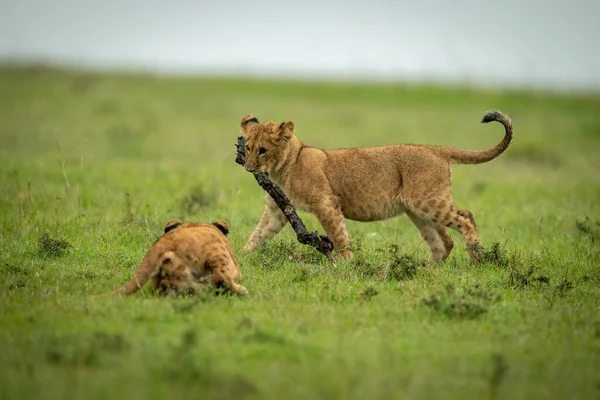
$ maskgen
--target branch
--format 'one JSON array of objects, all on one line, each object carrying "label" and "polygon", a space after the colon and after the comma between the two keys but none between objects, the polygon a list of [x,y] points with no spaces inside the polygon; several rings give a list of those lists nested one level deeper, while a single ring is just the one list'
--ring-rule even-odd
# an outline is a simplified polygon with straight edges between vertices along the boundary
[{"label": "branch", "polygon": [[[273,199],[284,215],[290,223],[297,236],[297,240],[303,244],[312,246],[327,257],[332,262],[333,258],[332,252],[333,248],[333,244],[330,239],[326,236],[319,235],[318,232],[308,232],[302,220],[297,214],[290,201],[281,188],[272,182],[264,172],[253,173],[257,182]],[[239,136],[237,144],[236,164],[245,165],[245,137]]]}]

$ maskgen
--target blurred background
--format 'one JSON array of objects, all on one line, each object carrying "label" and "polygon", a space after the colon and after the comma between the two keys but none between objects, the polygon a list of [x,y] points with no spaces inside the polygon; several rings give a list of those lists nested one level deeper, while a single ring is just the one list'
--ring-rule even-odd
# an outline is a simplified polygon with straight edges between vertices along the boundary
[{"label": "blurred background", "polygon": [[565,90],[597,90],[600,86],[600,55],[596,43],[600,35],[600,2],[593,0],[468,0],[450,1],[440,0],[408,1],[400,0],[308,1],[166,0],[0,0],[0,61],[39,62],[71,66],[204,75],[242,75],[246,76],[404,81],[437,81],[508,87],[532,87]]},{"label": "blurred background", "polygon": [[[600,191],[600,160],[597,156],[600,137],[600,61],[596,40],[600,38],[599,1],[586,0],[517,0],[321,1],[108,0],[0,0],[0,187],[7,188],[0,197],[0,218],[31,214],[41,226],[78,219],[85,214],[89,224],[103,222],[109,231],[116,221],[140,221],[138,232],[150,241],[168,219],[208,220],[215,217],[236,221],[238,228],[231,236],[236,246],[242,246],[263,208],[263,191],[234,160],[234,148],[241,118],[251,112],[261,120],[295,120],[297,136],[310,145],[326,149],[406,143],[446,145],[470,149],[487,149],[499,142],[503,131],[499,124],[481,125],[481,115],[496,107],[509,115],[515,124],[515,138],[509,150],[496,161],[475,168],[454,166],[454,198],[479,216],[485,243],[504,238],[503,227],[520,226],[522,237],[512,231],[514,240],[532,240],[541,220],[596,214]],[[377,224],[348,223],[350,231],[368,247],[386,246],[389,240],[421,246],[422,242],[407,219],[394,219]],[[315,220],[305,214],[310,229],[320,229]],[[520,212],[505,213],[506,203]]]}]

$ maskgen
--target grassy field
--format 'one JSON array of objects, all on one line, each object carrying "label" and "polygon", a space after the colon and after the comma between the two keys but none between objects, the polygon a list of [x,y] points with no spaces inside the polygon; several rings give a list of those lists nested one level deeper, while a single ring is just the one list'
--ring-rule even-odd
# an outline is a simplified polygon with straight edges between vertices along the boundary
[{"label": "grassy field", "polygon": [[[37,67],[24,68],[0,67],[0,345],[0,399],[132,398],[388,399],[483,398],[522,399],[598,399],[600,390],[600,95],[567,95],[476,90],[430,86],[375,85],[212,80],[78,72]],[[262,120],[295,120],[297,135],[309,145],[328,148],[405,143],[451,145],[472,149],[487,149],[501,140],[504,131],[499,124],[481,125],[480,117],[489,109],[498,108],[512,116],[516,137],[506,153],[488,165],[452,167],[456,203],[474,213],[486,252],[486,264],[471,265],[461,237],[453,231],[456,247],[446,264],[427,266],[428,248],[406,216],[371,224],[347,222],[356,252],[353,261],[329,264],[315,251],[297,243],[290,227],[252,254],[239,253],[262,213],[264,195],[250,174],[234,162],[240,118],[251,112]],[[118,287],[128,279],[166,221],[173,218],[195,221],[227,220],[250,295],[246,299],[202,293],[194,298],[155,298],[148,289],[128,299],[92,297]],[[300,213],[309,229],[323,231],[313,216]]]}]

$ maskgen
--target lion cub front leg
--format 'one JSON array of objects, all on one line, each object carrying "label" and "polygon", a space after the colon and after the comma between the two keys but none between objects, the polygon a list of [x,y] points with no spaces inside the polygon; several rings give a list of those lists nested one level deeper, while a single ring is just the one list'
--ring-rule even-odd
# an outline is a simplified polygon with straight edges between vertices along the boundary
[{"label": "lion cub front leg", "polygon": [[271,197],[267,194],[266,199],[266,205],[261,219],[257,226],[251,234],[246,244],[243,249],[243,251],[247,252],[254,249],[266,240],[274,236],[281,231],[288,221]]},{"label": "lion cub front leg", "polygon": [[326,232],[327,236],[331,239],[334,245],[334,249],[339,255],[343,259],[347,260],[352,258],[353,254],[349,247],[350,247],[350,242],[343,214],[339,206],[335,200],[329,198],[327,199],[323,199],[311,207],[312,211],[318,219]]}]

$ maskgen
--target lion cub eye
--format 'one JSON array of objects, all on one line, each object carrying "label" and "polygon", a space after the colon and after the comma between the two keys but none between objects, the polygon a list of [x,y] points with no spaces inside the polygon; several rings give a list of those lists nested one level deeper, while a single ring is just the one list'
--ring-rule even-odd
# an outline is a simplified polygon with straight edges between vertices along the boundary
[{"label": "lion cub eye", "polygon": [[259,155],[264,155],[267,151],[264,147],[260,147],[259,150]]}]

